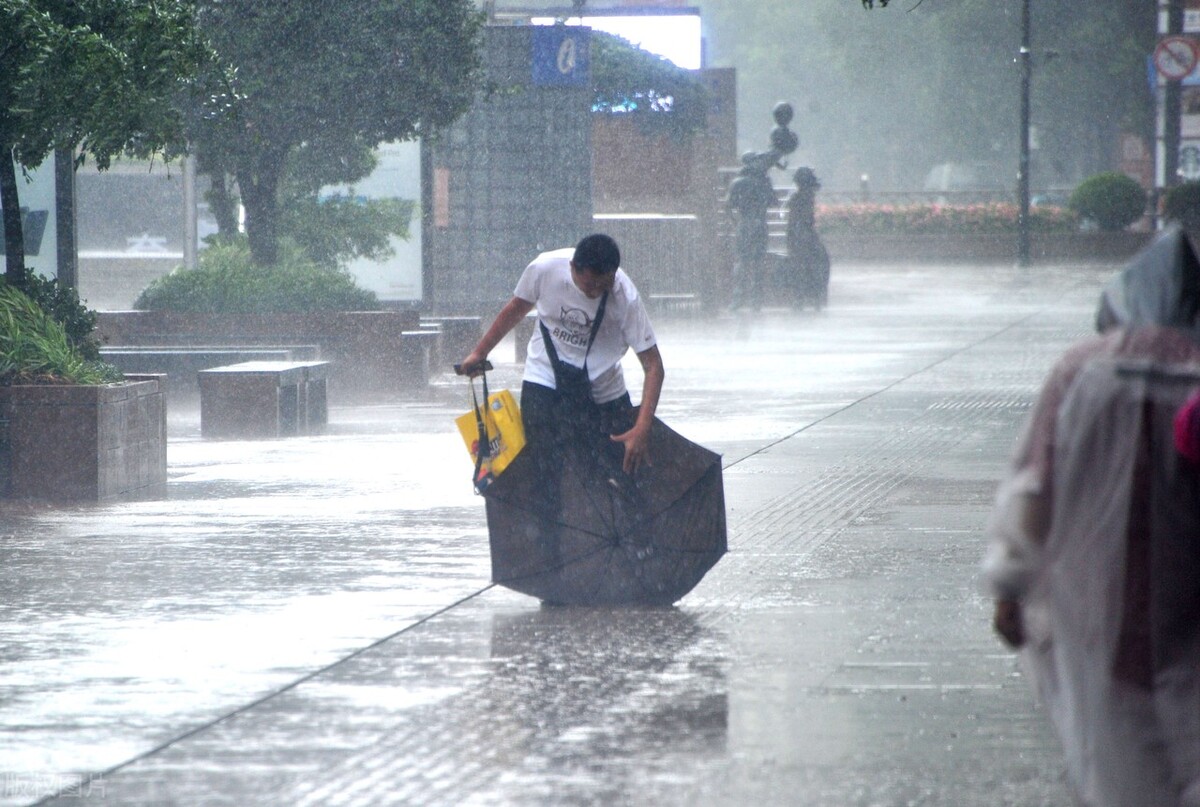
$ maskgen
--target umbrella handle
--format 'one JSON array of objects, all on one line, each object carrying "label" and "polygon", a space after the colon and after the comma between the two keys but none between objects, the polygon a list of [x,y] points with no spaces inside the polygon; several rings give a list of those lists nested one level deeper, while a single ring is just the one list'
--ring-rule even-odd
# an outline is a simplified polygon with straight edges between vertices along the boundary
[{"label": "umbrella handle", "polygon": [[465,375],[472,377],[493,370],[493,366],[491,362],[486,359],[478,363],[465,368],[460,363],[456,363],[452,366],[457,375]]}]

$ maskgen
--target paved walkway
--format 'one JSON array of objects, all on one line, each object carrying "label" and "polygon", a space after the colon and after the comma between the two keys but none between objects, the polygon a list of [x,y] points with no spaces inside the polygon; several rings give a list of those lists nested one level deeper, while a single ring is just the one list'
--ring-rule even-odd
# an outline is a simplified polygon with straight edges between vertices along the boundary
[{"label": "paved walkway", "polygon": [[[1066,345],[1089,332],[1096,292],[1113,267],[888,267],[836,266],[828,311],[658,320],[668,379],[660,414],[674,429],[723,453],[731,551],[690,595],[672,609],[549,609],[490,583],[482,502],[469,491],[470,465],[449,421],[467,405],[463,382],[443,376],[419,399],[332,408],[328,436],[261,442],[202,442],[194,403],[172,406],[168,500],[70,508],[5,505],[0,516],[0,805],[102,801],[125,805],[577,805],[1067,805],[1060,753],[1013,660],[992,637],[976,574],[993,489],[1042,375]],[[493,386],[518,386],[519,368],[505,359],[505,347]]]}]

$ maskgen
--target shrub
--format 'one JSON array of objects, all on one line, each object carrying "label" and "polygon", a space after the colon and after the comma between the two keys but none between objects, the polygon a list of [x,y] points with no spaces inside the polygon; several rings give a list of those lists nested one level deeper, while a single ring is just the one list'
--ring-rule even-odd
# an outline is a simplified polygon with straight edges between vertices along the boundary
[{"label": "shrub", "polygon": [[95,312],[84,306],[75,290],[60,284],[58,280],[44,278],[26,267],[16,286],[53,318],[62,325],[70,342],[87,360],[98,361],[100,344],[94,335],[97,316]]},{"label": "shrub", "polygon": [[[1016,233],[1018,210],[1014,204],[992,203],[969,205],[914,204],[906,205],[866,204],[834,205],[817,205],[816,223],[819,230],[826,233],[915,234],[963,234]],[[1037,207],[1030,210],[1030,229],[1039,232],[1055,232],[1070,231],[1077,228],[1077,218],[1071,211],[1053,207]]]},{"label": "shrub", "polygon": [[0,384],[72,383],[83,384],[100,384],[121,381],[120,371],[110,365],[86,358],[72,342],[64,326],[26,294],[8,283],[0,282]]},{"label": "shrub", "polygon": [[347,270],[318,265],[307,259],[295,244],[287,241],[281,242],[278,264],[267,268],[252,264],[249,247],[244,238],[217,240],[201,253],[198,267],[190,270],[179,268],[149,284],[135,300],[135,308],[146,310],[165,310],[210,313],[298,312],[324,310],[377,310],[381,307],[375,294],[358,286]]},{"label": "shrub", "polygon": [[1163,215],[1166,220],[1178,223],[1188,230],[1200,230],[1200,181],[1188,181],[1172,187],[1167,190],[1163,200]]},{"label": "shrub", "polygon": [[1136,221],[1145,213],[1146,193],[1136,181],[1124,174],[1116,172],[1103,172],[1084,180],[1071,195],[1068,205],[1082,217],[1094,221],[1100,229],[1108,231],[1121,230]]}]

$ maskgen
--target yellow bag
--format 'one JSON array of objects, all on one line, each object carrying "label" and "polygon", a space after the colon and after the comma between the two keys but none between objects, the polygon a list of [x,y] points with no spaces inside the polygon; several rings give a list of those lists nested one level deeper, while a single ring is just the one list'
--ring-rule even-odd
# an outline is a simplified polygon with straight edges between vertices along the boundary
[{"label": "yellow bag", "polygon": [[[494,477],[503,472],[526,444],[521,414],[516,399],[508,389],[489,395],[485,378],[483,384],[487,407],[481,407],[475,395],[474,382],[471,387],[473,403],[472,410],[456,418],[455,422],[467,448],[476,465],[474,484],[478,492],[482,492]],[[487,443],[483,452],[479,451],[480,436],[486,429]]]}]

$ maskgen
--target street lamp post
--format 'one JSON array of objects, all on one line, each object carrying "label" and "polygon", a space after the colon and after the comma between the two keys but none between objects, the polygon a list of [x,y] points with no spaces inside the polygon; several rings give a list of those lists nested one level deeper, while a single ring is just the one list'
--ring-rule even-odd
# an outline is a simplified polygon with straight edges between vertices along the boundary
[{"label": "street lamp post", "polygon": [[1030,186],[1029,182],[1030,160],[1030,95],[1032,64],[1031,42],[1031,19],[1030,0],[1022,0],[1020,63],[1021,80],[1020,99],[1020,148],[1017,189],[1018,205],[1018,229],[1017,264],[1022,267],[1030,265]]}]

